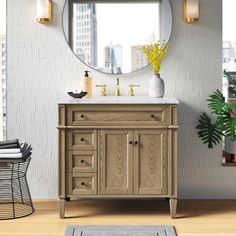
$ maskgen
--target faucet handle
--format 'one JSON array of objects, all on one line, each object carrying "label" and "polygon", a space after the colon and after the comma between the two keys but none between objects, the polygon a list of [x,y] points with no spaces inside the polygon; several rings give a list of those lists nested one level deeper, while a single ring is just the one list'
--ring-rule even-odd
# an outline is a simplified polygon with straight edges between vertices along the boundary
[{"label": "faucet handle", "polygon": [[134,87],[140,87],[140,85],[136,85],[132,84],[128,86],[130,87],[129,93],[129,96],[134,96],[135,95],[134,91]]},{"label": "faucet handle", "polygon": [[100,87],[101,89],[101,96],[107,96],[107,92],[106,87],[108,87],[104,84],[100,84],[102,85],[97,85],[94,87]]}]

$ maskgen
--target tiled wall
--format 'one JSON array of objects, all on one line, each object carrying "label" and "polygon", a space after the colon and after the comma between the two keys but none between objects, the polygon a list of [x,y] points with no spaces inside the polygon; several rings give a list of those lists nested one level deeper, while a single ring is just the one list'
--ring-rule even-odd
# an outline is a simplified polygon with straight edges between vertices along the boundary
[{"label": "tiled wall", "polygon": [[[35,23],[36,9],[36,1],[28,0],[7,0],[8,10],[8,95],[7,120],[8,138],[17,137],[22,140],[26,140],[33,145],[33,156],[28,177],[31,191],[34,198],[57,198],[57,192],[57,102],[63,100],[67,91],[73,89],[78,86],[83,73],[86,68],[72,53],[68,47],[63,36],[61,24],[62,10],[64,0],[53,0],[53,23],[47,26]],[[185,25],[182,20],[182,0],[171,0],[173,15],[173,30],[170,42],[171,47],[162,68],[161,74],[165,81],[166,87],[166,96],[176,96],[180,101],[178,118],[180,127],[179,132],[178,169],[179,175],[178,182],[180,198],[234,198],[236,194],[235,182],[236,176],[236,168],[221,167],[221,150],[220,146],[213,150],[208,150],[197,137],[195,128],[200,112],[207,109],[205,100],[212,91],[221,87],[221,44],[222,24],[221,20],[222,0],[201,0],[200,23],[193,25]],[[147,82],[153,74],[149,68],[140,72],[120,77],[122,92],[127,93],[129,83],[141,84],[137,91],[141,95],[147,93]],[[110,76],[93,72],[94,84],[102,82],[110,85],[109,90],[114,88],[115,80]]]}]

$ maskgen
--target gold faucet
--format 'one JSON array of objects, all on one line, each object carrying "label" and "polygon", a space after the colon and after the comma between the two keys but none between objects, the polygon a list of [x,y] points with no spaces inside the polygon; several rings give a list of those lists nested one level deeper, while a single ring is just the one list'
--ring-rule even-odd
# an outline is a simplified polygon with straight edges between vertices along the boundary
[{"label": "gold faucet", "polygon": [[107,96],[107,94],[106,85],[104,84],[100,85],[96,85],[96,87],[101,87],[101,96]]},{"label": "gold faucet", "polygon": [[140,87],[140,85],[134,85],[133,84],[129,85],[130,88],[129,92],[129,96],[134,96],[135,95],[134,91],[134,87]]},{"label": "gold faucet", "polygon": [[115,92],[116,97],[117,96],[121,96],[120,90],[119,79],[118,77],[117,80]]}]

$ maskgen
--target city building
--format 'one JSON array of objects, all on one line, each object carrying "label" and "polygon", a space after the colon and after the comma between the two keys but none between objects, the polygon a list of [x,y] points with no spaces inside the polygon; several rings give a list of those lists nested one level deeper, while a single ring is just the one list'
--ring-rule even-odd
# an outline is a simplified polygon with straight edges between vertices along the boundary
[{"label": "city building", "polygon": [[229,71],[236,71],[236,42],[224,41],[223,43],[222,50],[224,51],[222,51],[223,69]]},{"label": "city building", "polygon": [[223,45],[222,49],[223,47],[223,52],[222,54],[223,58],[223,62],[226,63],[230,61],[232,54],[232,50],[233,50],[231,42],[227,41],[226,41],[222,43],[224,44]]},{"label": "city building", "polygon": [[119,44],[112,44],[105,46],[104,51],[104,72],[115,74],[120,74],[122,73],[123,59],[123,47]]},{"label": "city building", "polygon": [[131,70],[134,71],[135,71],[144,67],[147,66],[148,62],[146,57],[145,56],[143,52],[143,45],[138,45],[136,46],[132,46],[131,49]]},{"label": "city building", "polygon": [[0,115],[0,140],[4,140],[6,136],[6,36],[4,35],[0,35],[0,82]]},{"label": "city building", "polygon": [[77,55],[80,59],[90,66],[95,67],[97,66],[97,24],[96,9],[96,5],[93,3],[88,3],[84,4],[75,4],[73,10],[73,25],[74,29],[73,42],[73,50]]}]

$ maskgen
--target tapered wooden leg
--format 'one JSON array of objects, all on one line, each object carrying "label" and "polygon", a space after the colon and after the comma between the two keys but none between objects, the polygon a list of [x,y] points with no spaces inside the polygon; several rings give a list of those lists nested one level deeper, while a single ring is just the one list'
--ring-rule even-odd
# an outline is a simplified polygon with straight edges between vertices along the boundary
[{"label": "tapered wooden leg", "polygon": [[174,218],[172,219],[176,218],[176,214],[177,204],[177,199],[171,198],[169,201],[170,208],[170,212],[171,218]]},{"label": "tapered wooden leg", "polygon": [[61,219],[64,219],[65,217],[65,199],[59,199],[59,215]]}]

